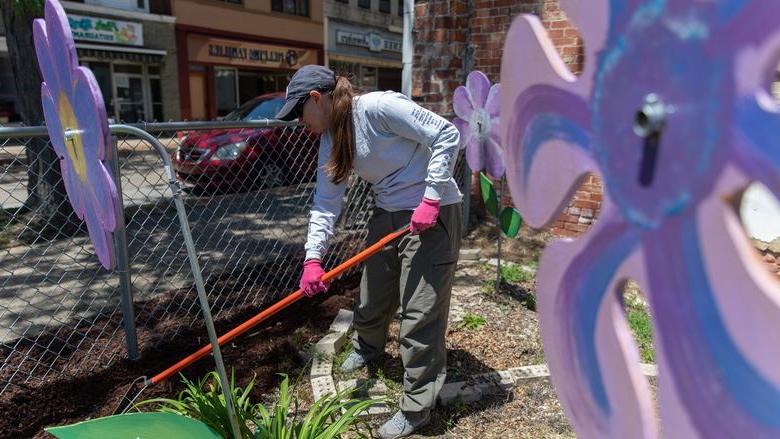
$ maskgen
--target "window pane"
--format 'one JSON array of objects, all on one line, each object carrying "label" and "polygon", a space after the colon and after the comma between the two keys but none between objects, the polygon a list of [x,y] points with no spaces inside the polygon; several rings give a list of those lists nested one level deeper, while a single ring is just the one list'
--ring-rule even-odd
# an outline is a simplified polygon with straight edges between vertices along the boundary
[{"label": "window pane", "polygon": [[299,7],[298,14],[300,16],[309,16],[309,0],[298,0],[299,4],[298,2]]},{"label": "window pane", "polygon": [[105,106],[109,117],[114,117],[112,80],[111,77],[111,71],[109,63],[105,62],[90,62],[89,67],[92,71],[96,79],[103,96]]},{"label": "window pane", "polygon": [[296,12],[296,0],[284,0],[284,8],[283,12],[294,15]]},{"label": "window pane", "polygon": [[282,12],[283,10],[283,0],[272,0],[272,9],[273,11]]},{"label": "window pane", "polygon": [[402,73],[401,69],[379,68],[378,77],[378,90],[391,90],[401,92],[401,83]]},{"label": "window pane", "polygon": [[370,9],[370,6],[371,0],[358,0],[358,6],[363,8]]},{"label": "window pane", "polygon": [[368,91],[369,90],[375,90],[377,86],[377,70],[375,67],[363,66],[361,68],[361,87]]},{"label": "window pane", "polygon": [[150,78],[149,83],[150,84],[151,98],[152,103],[162,103],[161,82],[159,78]]},{"label": "window pane", "polygon": [[391,12],[391,9],[390,0],[380,0],[379,3],[379,8],[380,12],[389,13]]},{"label": "window pane", "polygon": [[337,75],[346,77],[356,86],[360,86],[359,75],[359,65],[355,63],[352,63],[340,61],[330,61],[331,68]]},{"label": "window pane", "polygon": [[153,119],[156,121],[163,121],[163,109],[162,104],[153,104],[152,107],[153,115]]},{"label": "window pane", "polygon": [[403,16],[404,8],[404,0],[398,0],[398,14],[399,16]]}]

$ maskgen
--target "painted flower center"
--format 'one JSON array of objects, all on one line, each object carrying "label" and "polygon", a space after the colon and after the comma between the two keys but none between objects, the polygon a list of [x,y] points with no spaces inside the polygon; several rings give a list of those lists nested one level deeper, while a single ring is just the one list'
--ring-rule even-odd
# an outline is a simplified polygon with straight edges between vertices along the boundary
[{"label": "painted flower center", "polygon": [[87,170],[85,153],[83,145],[81,130],[79,128],[78,120],[66,95],[61,92],[58,98],[58,112],[61,125],[64,131],[65,146],[74,168],[82,183],[87,183]]},{"label": "painted flower center", "polygon": [[490,115],[484,108],[476,108],[473,112],[469,122],[471,132],[473,136],[482,141],[486,140],[489,135],[490,129]]}]

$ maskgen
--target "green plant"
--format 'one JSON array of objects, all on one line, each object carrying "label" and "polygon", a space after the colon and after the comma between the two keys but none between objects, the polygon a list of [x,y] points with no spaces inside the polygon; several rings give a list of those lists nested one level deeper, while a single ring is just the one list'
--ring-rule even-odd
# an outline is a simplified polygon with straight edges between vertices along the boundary
[{"label": "green plant", "polygon": [[346,359],[349,354],[353,349],[353,346],[351,342],[352,337],[350,332],[347,337],[347,342],[343,343],[339,351],[333,359],[333,365],[335,370],[340,372],[340,368],[343,363]]},{"label": "green plant", "polygon": [[[230,420],[217,371],[211,371],[195,383],[182,376],[185,389],[179,393],[176,399],[162,398],[156,398],[140,402],[134,407],[151,404],[158,404],[157,411],[182,415],[201,421],[226,438],[232,438],[232,432]],[[252,438],[253,434],[247,423],[257,423],[260,404],[253,405],[249,399],[249,395],[254,385],[254,377],[245,388],[236,387],[234,372],[231,376],[229,391],[235,407],[242,438]]]},{"label": "green plant", "polygon": [[489,280],[485,281],[480,290],[483,294],[489,295],[494,293],[496,290],[495,286],[495,282],[494,278]]},{"label": "green plant", "polygon": [[322,398],[313,404],[304,418],[299,420],[298,400],[292,393],[289,388],[287,375],[283,378],[279,391],[279,400],[271,413],[264,406],[258,406],[259,414],[255,439],[327,439],[340,437],[344,432],[351,431],[358,437],[363,438],[368,437],[359,430],[361,425],[368,428],[367,422],[363,420],[358,416],[370,407],[384,401],[371,399],[362,401],[354,399],[344,400],[350,390]]},{"label": "green plant", "polygon": [[517,264],[506,262],[500,266],[501,278],[505,281],[511,283],[520,283],[528,281],[532,277],[531,273],[530,273]]},{"label": "green plant", "polygon": [[483,326],[487,323],[486,319],[482,316],[471,312],[468,312],[464,315],[463,320],[460,324],[460,327],[471,330],[476,330]]},{"label": "green plant", "polygon": [[536,311],[536,296],[534,290],[523,295],[521,299],[521,304],[526,308],[531,311]]},{"label": "green plant", "polygon": [[[254,377],[244,389],[235,386],[234,377],[231,377],[230,390],[241,430],[241,437],[245,439],[328,439],[340,437],[345,432],[352,431],[360,438],[366,437],[358,427],[367,425],[358,415],[373,405],[385,402],[380,399],[372,399],[363,401],[355,399],[345,399],[348,391],[322,398],[311,406],[305,415],[300,411],[297,393],[290,388],[288,375],[280,374],[283,378],[279,388],[279,398],[275,406],[270,411],[260,404],[253,404],[248,397],[254,385]],[[195,383],[182,376],[185,388],[175,399],[161,398],[152,399],[136,404],[135,408],[150,404],[157,404],[157,411],[186,416],[200,421],[225,438],[232,438],[230,423],[224,399],[216,372],[210,372]]]},{"label": "green plant", "polygon": [[655,355],[652,338],[652,333],[650,317],[644,308],[639,308],[629,307],[627,315],[629,324],[639,347],[641,360],[646,363],[655,363]]}]

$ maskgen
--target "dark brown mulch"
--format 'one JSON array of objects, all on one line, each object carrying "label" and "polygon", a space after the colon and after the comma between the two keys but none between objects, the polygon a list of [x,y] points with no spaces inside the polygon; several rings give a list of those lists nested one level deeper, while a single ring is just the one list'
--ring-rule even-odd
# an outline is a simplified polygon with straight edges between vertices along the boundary
[{"label": "dark brown mulch", "polygon": [[[9,387],[0,398],[0,438],[52,437],[43,431],[43,427],[66,424],[112,414],[128,390],[138,391],[131,383],[140,376],[153,376],[208,343],[205,327],[191,319],[200,319],[194,310],[191,315],[178,315],[175,319],[165,318],[138,329],[139,346],[157,346],[143,350],[142,359],[136,362],[114,357],[107,367],[93,367],[106,361],[103,354],[86,346],[79,346],[59,369],[66,372],[51,373],[44,381]],[[329,326],[340,308],[350,308],[357,289],[358,277],[353,275],[333,283],[330,294],[310,300],[301,300],[221,349],[227,369],[234,369],[237,385],[245,386],[254,376],[256,380],[251,399],[258,401],[267,399],[282,379],[276,373],[285,372],[294,380],[306,364],[298,353],[309,343],[315,342]],[[264,307],[243,306],[223,315],[216,323],[217,334],[226,332],[254,315]],[[182,387],[178,376],[145,390],[140,398],[173,397]],[[215,367],[211,358],[203,358],[182,372],[189,379],[197,379]],[[95,345],[108,344],[104,352],[124,352],[124,340],[90,338]],[[37,365],[21,361],[15,373],[27,373]],[[173,324],[179,334],[174,338],[161,338],[161,334],[170,334]],[[13,361],[13,353],[2,352],[3,362]],[[230,285],[223,285],[222,291],[231,291]],[[85,332],[93,330],[95,326],[84,327]],[[40,338],[37,345],[47,345]],[[15,372],[7,368],[3,374]],[[250,293],[259,293],[255,286]]]}]

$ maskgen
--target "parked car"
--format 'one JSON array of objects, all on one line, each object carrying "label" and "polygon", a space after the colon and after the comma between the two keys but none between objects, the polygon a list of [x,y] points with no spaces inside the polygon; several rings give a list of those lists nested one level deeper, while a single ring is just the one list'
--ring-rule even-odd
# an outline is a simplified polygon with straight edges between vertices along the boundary
[{"label": "parked car", "polygon": [[[245,129],[221,129],[188,132],[173,157],[173,165],[179,180],[206,189],[219,189],[225,191],[240,191],[313,181],[316,173],[318,141],[316,134],[302,127],[273,127]],[[259,96],[245,103],[227,115],[223,120],[246,121],[273,118],[284,103],[284,93],[273,93]]]}]

